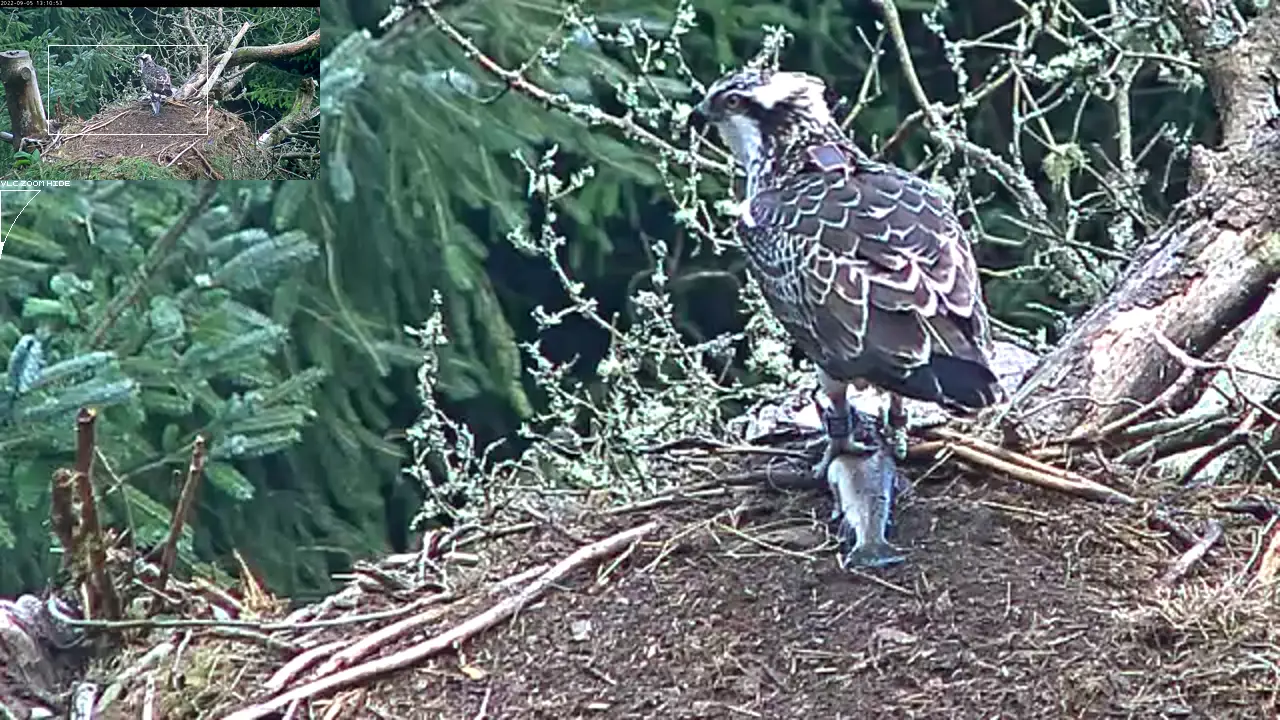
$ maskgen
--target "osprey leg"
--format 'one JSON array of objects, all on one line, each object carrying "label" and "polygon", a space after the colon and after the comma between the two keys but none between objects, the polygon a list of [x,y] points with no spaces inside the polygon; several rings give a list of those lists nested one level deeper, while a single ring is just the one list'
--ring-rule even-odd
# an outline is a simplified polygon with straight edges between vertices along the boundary
[{"label": "osprey leg", "polygon": [[833,459],[841,454],[848,453],[860,454],[874,452],[876,448],[875,444],[861,437],[858,413],[849,405],[847,391],[849,383],[837,380],[819,368],[816,373],[821,392],[827,396],[829,408],[820,408],[826,436],[827,444],[823,457],[813,469],[815,476],[821,480],[826,480],[828,469]]},{"label": "osprey leg", "polygon": [[907,448],[907,439],[906,426],[907,416],[903,404],[903,399],[901,395],[890,392],[890,400],[887,412],[888,441],[896,459],[900,461],[906,460]]}]

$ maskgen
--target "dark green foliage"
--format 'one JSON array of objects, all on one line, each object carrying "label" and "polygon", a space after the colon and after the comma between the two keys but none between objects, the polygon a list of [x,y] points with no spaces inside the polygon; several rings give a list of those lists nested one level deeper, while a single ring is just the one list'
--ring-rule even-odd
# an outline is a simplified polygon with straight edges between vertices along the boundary
[{"label": "dark green foliage", "polygon": [[298,85],[298,77],[290,73],[283,72],[272,67],[259,65],[250,70],[245,79],[246,97],[259,104],[278,111],[284,111],[292,106]]},{"label": "dark green foliage", "polygon": [[[50,8],[42,10],[28,10],[0,14],[0,48],[27,50],[38,73],[37,79],[44,98],[57,97],[66,111],[87,115],[98,108],[97,99],[102,89],[119,85],[128,69],[106,53],[84,53],[85,48],[56,48],[60,52],[67,52],[69,60],[49,65],[50,45],[113,44],[127,42],[128,16],[117,10],[101,8],[79,9]],[[8,131],[11,127],[8,114],[0,114],[0,129]],[[52,115],[54,108],[49,107],[45,113]]]},{"label": "dark green foliage", "polygon": [[[104,183],[79,189],[45,190],[24,207],[5,196],[6,241],[0,263],[0,355],[7,363],[0,402],[0,593],[41,584],[51,568],[47,497],[52,470],[71,464],[75,441],[73,416],[81,406],[99,407],[97,481],[107,523],[132,528],[139,544],[154,543],[165,534],[177,489],[171,474],[185,468],[196,434],[210,437],[208,476],[198,517],[182,548],[189,561],[193,547],[207,551],[241,544],[267,574],[283,584],[308,571],[313,578],[325,570],[291,566],[287,555],[255,552],[257,545],[294,549],[319,533],[328,540],[333,529],[307,519],[331,517],[330,499],[312,495],[311,505],[253,502],[300,478],[287,475],[264,487],[263,470],[296,446],[316,418],[316,397],[328,374],[325,368],[288,362],[289,328],[303,308],[296,299],[305,292],[307,268],[315,268],[321,248],[303,232],[271,226],[277,189],[288,186],[222,184],[208,207],[197,213],[181,236],[161,240],[195,201],[191,185]],[[256,523],[255,535],[240,533],[233,519]],[[360,546],[347,529],[344,540]],[[111,320],[106,308],[121,310]]]}]

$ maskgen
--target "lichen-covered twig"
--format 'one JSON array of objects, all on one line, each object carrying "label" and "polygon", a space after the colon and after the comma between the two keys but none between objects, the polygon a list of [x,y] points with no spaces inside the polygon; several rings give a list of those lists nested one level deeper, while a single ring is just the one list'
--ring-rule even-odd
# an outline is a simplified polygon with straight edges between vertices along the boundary
[{"label": "lichen-covered twig", "polygon": [[431,4],[427,3],[421,8],[434,25],[472,61],[517,92],[538,102],[551,109],[563,112],[590,125],[606,125],[620,131],[627,137],[645,146],[669,155],[682,164],[687,163],[725,175],[732,175],[730,166],[706,158],[697,153],[675,147],[629,118],[613,116],[593,106],[573,102],[567,95],[549,92],[518,73],[504,67],[483,52],[466,36],[441,16]]},{"label": "lichen-covered twig", "polygon": [[1044,223],[1049,223],[1047,208],[1028,178],[995,153],[949,130],[943,122],[935,105],[929,98],[918,77],[898,12],[893,0],[875,0],[874,4],[880,8],[890,35],[894,42],[907,83],[924,115],[928,129],[943,143],[961,151],[977,164],[987,168],[1003,183],[1015,192],[1024,209],[1032,216]]}]

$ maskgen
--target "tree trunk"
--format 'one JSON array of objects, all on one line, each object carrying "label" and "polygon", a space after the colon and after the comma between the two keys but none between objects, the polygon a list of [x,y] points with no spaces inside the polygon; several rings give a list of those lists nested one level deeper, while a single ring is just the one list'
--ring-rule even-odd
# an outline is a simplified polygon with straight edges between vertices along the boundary
[{"label": "tree trunk", "polygon": [[304,78],[295,96],[295,100],[289,112],[274,126],[260,136],[258,140],[259,147],[265,148],[272,147],[281,142],[298,128],[316,115],[316,96],[317,86],[315,82],[309,78]]},{"label": "tree trunk", "polygon": [[[1017,392],[1008,411],[1000,415],[1007,438],[1011,431],[1022,445],[1092,444],[1112,436],[1122,427],[1176,403],[1174,382],[1187,371],[1222,370],[1237,378],[1242,372],[1265,379],[1245,393],[1242,383],[1231,382],[1229,403],[1238,417],[1224,429],[1237,447],[1255,441],[1259,461],[1266,457],[1265,446],[1275,440],[1276,377],[1267,377],[1276,367],[1251,364],[1267,362],[1266,339],[1280,344],[1274,330],[1280,302],[1264,303],[1280,275],[1280,110],[1277,106],[1277,85],[1280,81],[1280,8],[1273,4],[1228,46],[1211,48],[1206,38],[1211,3],[1178,3],[1178,21],[1204,71],[1221,120],[1225,147],[1218,152],[1197,148],[1192,155],[1192,174],[1203,179],[1141,252],[1107,299],[1079,322]],[[1192,359],[1208,353],[1228,359],[1224,363],[1206,363]],[[1253,339],[1241,345],[1242,354],[1230,355],[1235,340],[1247,336]],[[1153,460],[1151,452],[1127,455],[1133,463]],[[1263,331],[1232,331],[1251,323],[1259,323]],[[1195,463],[1182,462],[1180,471],[1193,471]],[[1270,435],[1255,432],[1271,423]]]},{"label": "tree trunk", "polygon": [[24,138],[48,138],[48,127],[38,85],[37,74],[28,52],[20,50],[0,51],[0,82],[4,88],[7,107],[11,118],[14,152],[21,151]]}]

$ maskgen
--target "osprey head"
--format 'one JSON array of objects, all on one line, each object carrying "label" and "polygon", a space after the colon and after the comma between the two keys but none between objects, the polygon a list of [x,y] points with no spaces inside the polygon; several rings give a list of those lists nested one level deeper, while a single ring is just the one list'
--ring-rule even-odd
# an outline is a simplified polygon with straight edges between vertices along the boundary
[{"label": "osprey head", "polygon": [[727,75],[713,83],[695,110],[716,127],[730,148],[739,164],[749,169],[766,153],[766,139],[796,129],[820,131],[833,124],[831,112],[824,96],[825,84],[818,77],[798,72],[785,72],[754,68],[747,68]]},{"label": "osprey head", "polygon": [[152,58],[149,54],[145,53],[140,53],[134,58],[140,62],[140,67],[145,67],[146,64],[152,62]]}]

